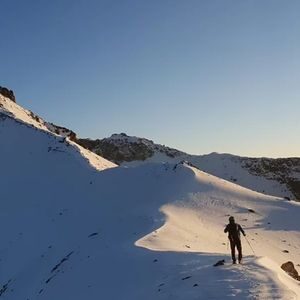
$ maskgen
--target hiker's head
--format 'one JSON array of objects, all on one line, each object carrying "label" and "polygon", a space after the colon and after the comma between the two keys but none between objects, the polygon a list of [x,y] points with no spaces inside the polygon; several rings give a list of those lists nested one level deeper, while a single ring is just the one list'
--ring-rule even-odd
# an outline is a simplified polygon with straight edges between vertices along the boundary
[{"label": "hiker's head", "polygon": [[232,216],[229,217],[229,222],[231,223],[235,223],[234,217]]}]

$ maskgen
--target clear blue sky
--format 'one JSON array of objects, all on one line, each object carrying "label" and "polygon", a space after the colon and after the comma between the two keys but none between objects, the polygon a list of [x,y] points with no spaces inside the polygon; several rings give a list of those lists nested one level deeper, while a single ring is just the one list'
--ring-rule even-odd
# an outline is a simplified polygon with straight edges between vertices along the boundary
[{"label": "clear blue sky", "polygon": [[32,110],[48,120],[73,129],[80,137],[102,138],[120,132],[150,138],[157,142],[178,148],[191,153],[226,152],[243,155],[280,157],[300,155],[300,1],[254,0],[217,0],[114,0],[34,0],[2,0],[0,24],[0,85],[7,86],[15,91],[18,103]]}]

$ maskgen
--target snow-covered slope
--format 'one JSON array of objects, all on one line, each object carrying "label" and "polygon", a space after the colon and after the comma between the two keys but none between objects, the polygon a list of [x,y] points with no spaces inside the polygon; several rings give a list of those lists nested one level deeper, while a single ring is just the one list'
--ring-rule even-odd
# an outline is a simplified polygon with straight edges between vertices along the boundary
[{"label": "snow-covered slope", "polygon": [[[31,142],[20,154],[8,159],[8,151],[1,148],[1,165],[4,176],[1,181],[1,216],[0,221],[1,243],[1,266],[0,283],[4,285],[3,296],[7,299],[91,299],[226,299],[237,295],[241,299],[296,299],[297,285],[277,266],[288,260],[299,261],[299,246],[298,221],[293,219],[300,209],[296,204],[257,194],[211,176],[184,165],[146,165],[135,168],[115,168],[100,172],[96,172],[82,166],[62,152],[47,153],[42,146],[32,143],[39,132],[33,132]],[[225,245],[226,237],[222,232],[228,214],[233,214],[242,222],[258,257],[267,256],[269,260],[254,258],[245,244],[245,266],[215,268],[211,265],[222,257],[229,261],[228,251]],[[252,216],[246,210],[250,207],[256,209],[258,213]],[[279,280],[278,276],[284,278],[288,285]],[[282,223],[281,218],[289,220],[287,224]],[[291,253],[283,254],[283,249],[288,249]]]},{"label": "snow-covered slope", "polygon": [[[48,143],[47,146],[48,151],[64,151],[70,155],[74,154],[81,159],[84,157],[89,163],[93,167],[99,170],[102,170],[111,167],[115,167],[115,164],[107,160],[84,148],[78,144],[72,141],[72,139],[75,135],[73,132],[63,127],[57,126],[44,120],[30,111],[25,109],[9,99],[0,94],[0,117],[2,121],[2,131],[8,131],[8,128],[19,128],[20,125],[41,131],[42,136],[44,134],[48,135],[52,142]],[[8,142],[8,139],[2,139],[1,144],[4,148]],[[61,150],[62,146],[66,149]],[[21,151],[22,147],[18,150]],[[23,142],[25,142],[21,136]],[[12,143],[11,147],[14,147]]]},{"label": "snow-covered slope", "polygon": [[78,142],[85,147],[98,154],[116,163],[128,166],[134,166],[145,163],[154,162],[167,162],[174,163],[185,160],[190,162],[199,168],[214,175],[262,193],[294,199],[300,199],[300,158],[271,159],[267,158],[251,158],[235,156],[236,155],[212,153],[207,155],[190,155],[181,151],[157,144],[150,140],[143,138],[128,136],[124,133],[120,134],[115,134],[110,137],[101,140],[79,139]]},{"label": "snow-covered slope", "polygon": [[[240,299],[294,299],[300,295],[296,281],[288,277],[278,266],[290,259],[298,263],[300,242],[298,217],[300,208],[298,204],[256,193],[202,172],[185,164],[147,164],[133,168],[111,168],[100,172],[88,166],[85,159],[68,144],[60,143],[61,138],[2,114],[0,121],[0,160],[1,172],[0,227],[1,243],[0,296],[6,299],[41,299],[45,300],[62,299],[105,299],[109,300],[122,299],[226,299],[236,296]],[[244,227],[256,253],[255,258],[244,241],[245,266],[213,268],[212,264],[223,258],[230,262],[223,226],[226,222],[229,214],[234,214]],[[248,208],[254,209],[257,213],[249,214]]]},{"label": "snow-covered slope", "polygon": [[[289,158],[284,160],[277,169],[273,167],[278,163],[279,159],[257,158],[252,158],[242,157],[226,154],[211,153],[211,154],[199,156],[190,156],[189,159],[192,163],[199,167],[203,170],[216,176],[256,191],[266,194],[282,197],[287,197],[291,199],[299,199],[300,185],[299,187],[295,186],[300,183],[300,159]],[[287,169],[285,162],[291,163]]]},{"label": "snow-covered slope", "polygon": [[16,119],[28,124],[35,126],[36,128],[51,132],[64,137],[68,137],[71,140],[76,141],[76,135],[73,131],[61,126],[56,125],[52,123],[46,121],[31,111],[24,108],[19,105],[14,101],[4,96],[0,92],[0,113],[8,115],[13,117]]},{"label": "snow-covered slope", "polygon": [[1,94],[0,95],[0,113],[3,114],[10,116],[18,120],[28,124],[32,125],[37,128],[42,130],[49,131],[47,127],[46,122],[32,112],[23,108],[16,103],[10,100],[9,98],[5,97]]},{"label": "snow-covered slope", "polygon": [[[299,284],[280,269],[282,263],[291,260],[297,264],[300,260],[300,225],[298,221],[300,207],[298,203],[260,194],[208,174],[184,163],[174,164],[151,163],[129,168],[119,167],[81,148],[69,140],[41,127],[23,115],[26,111],[14,106],[9,108],[4,107],[3,100],[0,115],[0,237],[0,297],[9,300],[29,299],[34,300],[71,300],[166,299],[228,299],[234,297],[238,299],[300,299]],[[234,215],[244,228],[255,252],[255,256],[244,239],[244,266],[231,266],[223,228],[230,214]],[[228,264],[218,268],[212,266],[218,259],[225,259]]]}]

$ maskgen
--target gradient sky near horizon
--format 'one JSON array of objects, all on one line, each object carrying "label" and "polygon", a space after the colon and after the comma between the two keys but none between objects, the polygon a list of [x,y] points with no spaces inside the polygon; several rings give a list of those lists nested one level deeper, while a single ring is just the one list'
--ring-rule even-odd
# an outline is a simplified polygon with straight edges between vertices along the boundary
[{"label": "gradient sky near horizon", "polygon": [[199,0],[78,0],[26,1],[2,0],[0,24],[0,85],[14,89],[19,104],[33,111],[49,121],[71,128],[81,137],[101,138],[120,132],[152,139],[157,142],[196,154],[214,152],[224,152],[248,156],[264,156],[275,157],[300,156],[300,1],[256,0],[247,1]]}]

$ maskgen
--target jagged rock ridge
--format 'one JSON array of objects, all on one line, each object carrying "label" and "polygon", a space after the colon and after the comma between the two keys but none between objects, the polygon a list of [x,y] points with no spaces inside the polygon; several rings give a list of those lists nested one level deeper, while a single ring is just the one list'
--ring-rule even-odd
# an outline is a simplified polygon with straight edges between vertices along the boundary
[{"label": "jagged rock ridge", "polygon": [[135,137],[126,135],[124,132],[120,134],[114,134],[108,138],[94,140],[88,139],[78,139],[77,142],[81,145],[101,156],[106,157],[110,157],[110,160],[118,164],[125,162],[138,161],[143,161],[147,159],[152,157],[156,153],[162,153],[171,158],[179,157],[185,154],[178,150],[174,149],[161,145],[156,144],[152,141],[144,138]]},{"label": "jagged rock ridge", "polygon": [[300,199],[300,158],[280,158],[276,159],[266,158],[245,158],[241,157],[240,160],[244,168],[248,169],[250,173],[256,176],[262,176],[268,179],[275,180],[283,184],[286,184],[289,190],[292,192],[296,199]]}]

